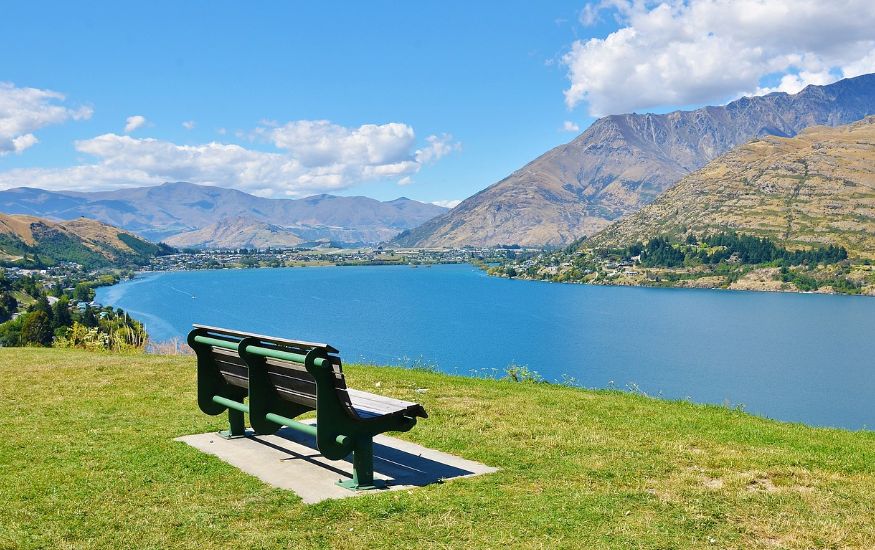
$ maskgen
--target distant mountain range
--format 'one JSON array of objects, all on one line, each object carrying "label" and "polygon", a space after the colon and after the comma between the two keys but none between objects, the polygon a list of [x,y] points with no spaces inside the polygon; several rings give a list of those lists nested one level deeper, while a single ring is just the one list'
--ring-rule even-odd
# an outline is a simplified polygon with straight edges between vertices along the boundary
[{"label": "distant mountain range", "polygon": [[767,238],[789,249],[805,248],[815,245],[843,245],[851,255],[875,259],[875,116],[851,124],[835,128],[821,126],[809,128],[792,137],[762,136],[725,154],[702,169],[684,178],[652,203],[582,243],[585,248],[622,247],[638,242],[646,242],[655,237],[668,237],[680,243],[691,233],[700,238],[704,235],[732,231]]},{"label": "distant mountain range", "polygon": [[83,218],[62,222],[54,222],[34,216],[22,215],[8,215],[0,213],[0,262],[7,264],[15,262],[25,267],[38,267],[64,261],[75,262],[89,268],[97,268],[111,265],[120,266],[128,264],[140,265],[148,262],[149,258],[167,250],[131,233],[98,221]]},{"label": "distant mountain range", "polygon": [[281,246],[321,240],[349,243],[376,243],[392,238],[402,231],[415,227],[436,216],[446,212],[447,208],[403,198],[385,202],[363,197],[345,197],[319,195],[297,200],[261,198],[231,189],[177,182],[151,187],[143,187],[104,192],[56,192],[24,187],[0,191],[0,212],[8,214],[28,214],[59,221],[85,217],[101,221],[127,230],[154,242],[165,241],[177,246],[222,247],[263,246]]},{"label": "distant mountain range", "polygon": [[797,94],[775,93],[758,97],[746,97],[723,106],[660,114],[629,114],[604,117],[571,142],[551,150],[512,174],[464,201],[452,210],[400,235],[391,244],[409,247],[444,247],[516,244],[530,246],[565,245],[580,237],[591,235],[649,203],[683,177],[699,169],[722,154],[758,136],[792,137],[806,127],[818,125],[836,126],[853,122],[875,113],[875,74],[845,80],[826,86],[809,86]]}]

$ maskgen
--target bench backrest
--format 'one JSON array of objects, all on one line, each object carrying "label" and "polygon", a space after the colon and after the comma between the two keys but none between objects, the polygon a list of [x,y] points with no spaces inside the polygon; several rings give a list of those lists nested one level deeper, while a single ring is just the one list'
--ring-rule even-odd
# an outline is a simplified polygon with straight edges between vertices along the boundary
[{"label": "bench backrest", "polygon": [[[315,410],[316,402],[316,383],[303,364],[286,361],[280,359],[266,358],[265,364],[268,377],[281,399],[307,406]],[[236,351],[213,347],[211,351],[218,371],[226,383],[248,390],[248,366]]]},{"label": "bench backrest", "polygon": [[[223,329],[195,324],[197,335],[192,343],[197,353],[210,353],[214,367],[225,383],[243,390],[249,390],[249,367],[236,348],[244,339],[248,342],[247,353],[263,357],[265,372],[278,397],[284,401],[315,410],[316,406],[316,381],[306,368],[304,360],[307,353],[317,350],[331,368],[335,391],[342,407],[356,417],[347,389],[340,358],[329,353],[337,353],[336,349],[325,344],[297,341]],[[282,357],[272,357],[268,355],[278,355]]]}]

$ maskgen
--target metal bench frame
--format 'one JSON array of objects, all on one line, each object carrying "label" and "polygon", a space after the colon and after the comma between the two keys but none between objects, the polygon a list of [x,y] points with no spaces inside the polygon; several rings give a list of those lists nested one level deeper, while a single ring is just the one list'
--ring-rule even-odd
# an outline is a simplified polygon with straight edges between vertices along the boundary
[{"label": "metal bench frame", "polygon": [[[244,413],[248,413],[251,426],[257,434],[271,434],[286,426],[315,436],[319,453],[331,460],[341,460],[353,453],[353,478],[336,484],[352,490],[375,489],[384,483],[374,479],[373,436],[388,431],[408,431],[417,423],[417,417],[428,418],[420,404],[347,389],[338,351],[327,344],[297,341],[195,324],[187,340],[197,356],[198,405],[204,413],[216,416],[228,410],[229,430],[219,433],[228,438],[245,437]],[[292,419],[315,409],[317,417],[317,425],[300,422]]]}]

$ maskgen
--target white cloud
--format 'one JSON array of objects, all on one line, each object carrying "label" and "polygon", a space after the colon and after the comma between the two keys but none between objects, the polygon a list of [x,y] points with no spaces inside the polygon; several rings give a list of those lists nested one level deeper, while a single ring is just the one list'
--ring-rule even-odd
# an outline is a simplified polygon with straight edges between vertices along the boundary
[{"label": "white cloud", "polygon": [[392,123],[379,126],[370,124],[355,128],[346,128],[324,120],[316,121],[304,121],[290,122],[282,126],[268,126],[257,128],[256,134],[274,143],[278,148],[286,150],[306,166],[321,166],[343,164],[351,164],[367,166],[395,166],[414,161],[409,152],[415,145],[416,139],[412,128],[404,124]]},{"label": "white cloud", "polygon": [[868,74],[875,73],[875,49],[857,61],[848,64],[843,67],[843,76],[848,78]]},{"label": "white cloud", "polygon": [[[667,106],[686,106],[723,101],[747,93],[779,90],[794,92],[811,83],[830,83],[842,77],[856,76],[875,69],[875,41],[871,30],[875,25],[875,13],[869,0],[845,0],[839,4],[810,0],[603,0],[601,4],[582,10],[580,19],[583,24],[594,24],[606,13],[613,15],[623,27],[604,39],[578,40],[561,60],[568,69],[570,87],[565,91],[566,105],[571,109],[586,102],[590,115],[597,116]],[[776,87],[763,86],[764,81],[781,82]]]},{"label": "white cloud", "polygon": [[773,87],[765,86],[757,88],[753,95],[762,95],[774,92],[783,92],[791,94],[796,93],[809,85],[825,85],[835,82],[836,78],[828,72],[823,72],[811,73],[807,71],[803,71],[797,74],[788,74],[781,77],[779,85]]},{"label": "white cloud", "polygon": [[571,121],[564,121],[561,131],[572,132],[579,132],[579,126],[575,123]]},{"label": "white cloud", "polygon": [[402,178],[397,182],[397,185],[402,186],[409,185],[415,183],[415,182],[410,176],[406,176]]},{"label": "white cloud", "polygon": [[452,136],[443,133],[440,137],[432,135],[427,138],[429,146],[416,151],[415,156],[418,163],[425,164],[429,164],[435,162],[452,152],[461,150],[461,144],[457,142],[452,144]]},{"label": "white cloud", "polygon": [[459,200],[440,200],[438,201],[434,201],[430,204],[452,209],[463,201]]},{"label": "white cloud", "polygon": [[264,196],[297,196],[340,191],[360,183],[398,178],[400,182],[412,182],[411,177],[424,166],[459,148],[448,135],[427,137],[428,146],[416,150],[417,140],[412,128],[404,124],[366,125],[356,128],[345,128],[326,121],[297,121],[274,127],[260,126],[249,135],[276,145],[278,152],[265,152],[231,144],[211,143],[199,145],[180,145],[162,140],[107,134],[74,143],[78,153],[95,158],[97,162],[63,169],[18,169],[0,173],[0,189],[25,185],[56,190],[106,190],[129,186],[151,185],[171,181],[184,181],[234,188]]},{"label": "white cloud", "polygon": [[150,124],[146,118],[140,115],[136,115],[127,118],[127,123],[124,128],[124,133],[129,134],[134,131],[143,127]]},{"label": "white cloud", "polygon": [[89,107],[83,106],[75,110],[56,104],[65,101],[66,95],[54,91],[29,88],[18,88],[12,83],[0,82],[0,157],[13,152],[19,154],[40,141],[32,133],[46,126],[63,123],[70,118],[77,120],[90,118],[94,111]]},{"label": "white cloud", "polygon": [[11,139],[12,149],[15,153],[20,154],[26,149],[34,145],[40,141],[32,134],[26,134]]},{"label": "white cloud", "polygon": [[193,130],[196,126],[196,121],[192,120],[184,122],[183,121],[182,126],[187,130]]}]

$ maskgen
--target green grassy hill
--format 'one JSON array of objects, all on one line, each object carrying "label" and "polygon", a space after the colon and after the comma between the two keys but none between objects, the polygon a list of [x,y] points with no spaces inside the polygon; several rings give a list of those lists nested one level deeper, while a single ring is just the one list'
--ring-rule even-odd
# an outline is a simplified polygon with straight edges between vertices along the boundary
[{"label": "green grassy hill", "polygon": [[779,423],[721,407],[662,401],[616,391],[590,391],[553,385],[461,378],[421,371],[363,366],[348,367],[349,386],[367,390],[380,383],[380,393],[423,403],[431,416],[401,438],[501,468],[497,473],[396,492],[305,505],[292,493],[276,489],[172,438],[223,428],[224,418],[204,416],[196,407],[194,358],[96,354],[71,350],[22,348],[0,350],[2,441],[0,453],[0,549],[61,548],[337,548],[341,549],[420,548],[874,548],[872,497],[875,492],[875,434]]}]

